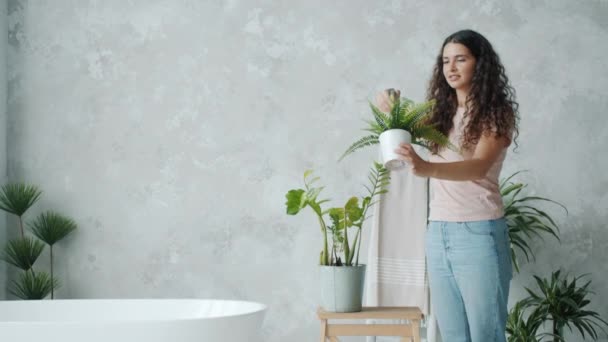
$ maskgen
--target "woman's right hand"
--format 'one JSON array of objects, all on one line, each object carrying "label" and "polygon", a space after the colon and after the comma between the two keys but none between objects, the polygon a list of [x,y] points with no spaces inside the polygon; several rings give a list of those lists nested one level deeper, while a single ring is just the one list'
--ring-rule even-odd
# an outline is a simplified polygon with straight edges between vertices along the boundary
[{"label": "woman's right hand", "polygon": [[396,99],[400,99],[400,90],[392,89],[394,88],[389,88],[379,93],[376,97],[376,107],[382,111],[386,113],[390,113],[394,105]]}]

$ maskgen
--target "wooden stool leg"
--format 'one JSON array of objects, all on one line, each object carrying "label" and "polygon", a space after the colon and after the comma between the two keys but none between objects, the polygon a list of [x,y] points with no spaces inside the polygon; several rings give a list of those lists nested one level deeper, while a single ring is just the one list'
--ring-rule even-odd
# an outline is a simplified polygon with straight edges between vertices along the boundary
[{"label": "wooden stool leg", "polygon": [[321,321],[321,337],[320,341],[322,342],[326,342],[327,323],[327,320],[323,319]]},{"label": "wooden stool leg", "polygon": [[412,324],[413,338],[413,342],[420,342],[420,321],[418,320],[414,320],[410,323]]},{"label": "wooden stool leg", "polygon": [[334,336],[331,336],[330,338],[330,342],[339,342],[338,338]]}]

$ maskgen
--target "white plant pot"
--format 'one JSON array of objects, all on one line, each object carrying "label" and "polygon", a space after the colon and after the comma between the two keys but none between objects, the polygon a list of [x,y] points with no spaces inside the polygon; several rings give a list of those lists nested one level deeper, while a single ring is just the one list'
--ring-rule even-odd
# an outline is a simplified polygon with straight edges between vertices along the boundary
[{"label": "white plant pot", "polygon": [[408,131],[401,129],[391,129],[380,134],[379,138],[384,166],[389,170],[393,171],[405,168],[406,162],[400,159],[399,155],[395,153],[395,149],[397,149],[401,143],[411,143],[411,135]]}]

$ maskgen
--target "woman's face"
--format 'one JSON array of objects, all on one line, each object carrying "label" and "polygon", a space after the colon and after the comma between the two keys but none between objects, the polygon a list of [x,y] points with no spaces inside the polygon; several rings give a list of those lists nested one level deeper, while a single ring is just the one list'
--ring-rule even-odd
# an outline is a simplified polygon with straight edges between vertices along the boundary
[{"label": "woman's face", "polygon": [[443,50],[443,74],[448,84],[455,89],[468,91],[471,86],[475,68],[476,60],[469,50],[465,45],[458,43],[447,43]]}]

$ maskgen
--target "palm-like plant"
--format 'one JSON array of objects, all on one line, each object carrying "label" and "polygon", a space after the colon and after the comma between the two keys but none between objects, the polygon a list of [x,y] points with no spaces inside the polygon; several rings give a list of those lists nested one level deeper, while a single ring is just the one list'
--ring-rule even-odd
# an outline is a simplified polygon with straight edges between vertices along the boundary
[{"label": "palm-like plant", "polygon": [[54,212],[48,211],[48,212],[40,214],[37,218],[30,226],[34,235],[39,239],[49,245],[50,249],[50,280],[56,285],[51,288],[51,299],[54,299],[54,289],[60,285],[54,278],[53,245],[63,239],[73,232],[77,227],[76,223],[71,219]]},{"label": "palm-like plant", "polygon": [[30,237],[25,237],[14,239],[9,241],[5,247],[4,254],[2,258],[5,261],[25,271],[29,271],[31,269],[35,262],[41,254],[45,246],[43,243]]},{"label": "palm-like plant", "polygon": [[361,138],[351,145],[343,154],[340,158],[340,160],[359,149],[379,143],[379,136],[384,132],[391,129],[402,129],[407,131],[411,134],[412,140],[412,144],[416,144],[428,148],[430,142],[436,143],[440,146],[455,149],[446,136],[440,132],[434,127],[435,126],[424,123],[436,102],[433,100],[417,104],[412,100],[405,98],[395,98],[390,113],[385,113],[376,107],[373,103],[369,103],[374,119],[367,121],[368,125],[364,130],[372,133]]},{"label": "palm-like plant", "polygon": [[577,281],[585,276],[574,277],[570,282],[566,276],[561,276],[561,271],[553,272],[550,279],[542,279],[538,276],[534,276],[538,287],[539,293],[526,288],[527,291],[530,296],[527,300],[527,305],[534,308],[532,315],[546,318],[552,320],[552,330],[555,342],[559,341],[563,339],[563,328],[567,326],[572,333],[572,328],[576,328],[585,339],[585,332],[596,341],[598,337],[597,327],[605,333],[604,326],[608,326],[608,322],[602,319],[597,312],[586,309],[586,307],[590,302],[588,295],[592,293],[588,288],[591,282],[590,280],[585,283],[581,286],[577,286]]},{"label": "palm-like plant", "polygon": [[9,183],[0,187],[0,209],[18,216],[21,237],[24,237],[24,232],[22,218],[23,214],[37,201],[42,193],[36,186],[19,183]]},{"label": "palm-like plant", "polygon": [[527,187],[527,184],[511,182],[511,179],[523,171],[518,171],[501,182],[500,189],[504,204],[505,216],[509,230],[509,235],[511,242],[511,255],[512,263],[516,271],[519,272],[519,261],[517,257],[516,250],[524,254],[527,262],[529,262],[530,258],[535,259],[535,254],[529,243],[530,239],[534,236],[542,238],[544,234],[548,234],[560,241],[558,234],[559,228],[549,214],[533,206],[536,202],[549,202],[557,205],[563,208],[567,214],[567,209],[561,204],[557,202],[546,198],[535,196],[526,196],[522,195],[522,191]]},{"label": "palm-like plant", "polygon": [[538,334],[537,331],[544,321],[542,316],[538,312],[534,312],[525,319],[525,310],[528,306],[526,299],[521,301],[516,303],[510,311],[507,319],[506,330],[509,336],[508,338],[508,342],[540,342],[546,336],[554,336],[549,333],[544,333]]},{"label": "palm-like plant", "polygon": [[13,288],[9,291],[17,297],[23,299],[31,299],[29,300],[43,299],[48,296],[48,295],[57,284],[57,283],[50,279],[49,275],[45,272],[25,272],[21,274],[18,281],[13,281]]},{"label": "palm-like plant", "polygon": [[[38,239],[26,236],[23,223],[23,216],[38,200],[42,193],[37,186],[20,183],[9,183],[0,187],[0,209],[18,217],[20,237],[7,242],[0,258],[12,265],[24,271],[17,280],[12,282],[11,293],[20,298],[27,299],[41,299],[50,293],[54,299],[54,290],[58,285],[58,281],[54,279],[53,270],[53,245],[73,231],[76,227],[75,223],[71,220],[58,214],[48,212],[40,215],[30,227]],[[44,272],[35,271],[33,265],[41,254],[45,246],[41,240],[50,245],[51,253],[51,276]]]}]

